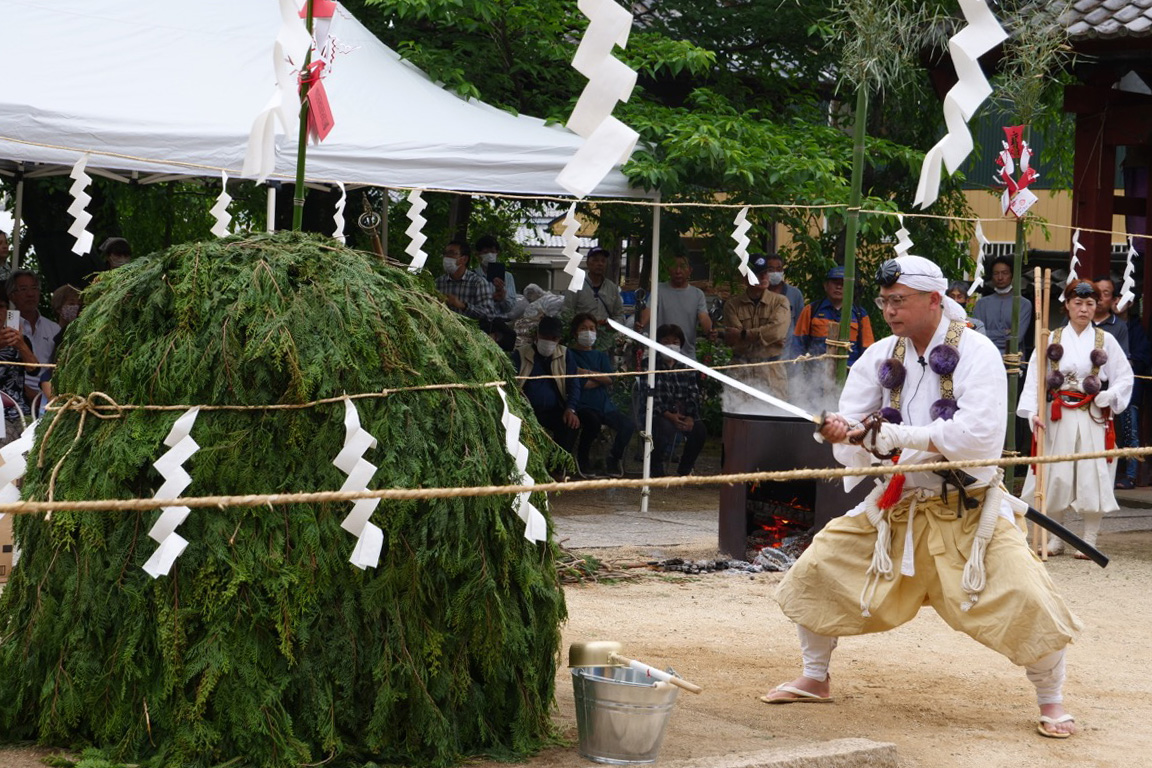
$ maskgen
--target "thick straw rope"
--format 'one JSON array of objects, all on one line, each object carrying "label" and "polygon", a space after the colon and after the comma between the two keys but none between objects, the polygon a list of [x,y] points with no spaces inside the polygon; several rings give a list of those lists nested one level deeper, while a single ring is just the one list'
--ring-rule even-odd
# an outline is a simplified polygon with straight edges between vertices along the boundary
[{"label": "thick straw rope", "polygon": [[303,504],[340,502],[371,498],[395,500],[412,500],[512,495],[528,492],[599,490],[617,488],[674,487],[815,479],[828,480],[849,477],[883,476],[911,471],[922,472],[990,466],[1015,466],[1029,464],[1046,464],[1100,458],[1138,457],[1152,454],[1152,447],[1113,449],[1099,452],[1038,457],[1019,456],[985,460],[945,461],[904,466],[890,465],[817,469],[808,468],[784,471],[652,478],[591,480],[517,485],[440,488],[384,489],[357,491],[328,491],[276,494],[134,499],[28,501],[0,504],[0,514],[30,514],[55,510],[78,511],[139,511],[177,505],[199,508],[251,507],[280,504]]}]

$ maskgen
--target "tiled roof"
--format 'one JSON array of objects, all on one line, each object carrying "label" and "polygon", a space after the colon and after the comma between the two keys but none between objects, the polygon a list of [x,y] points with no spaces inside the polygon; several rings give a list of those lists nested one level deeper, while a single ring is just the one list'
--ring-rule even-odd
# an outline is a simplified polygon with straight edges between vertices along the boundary
[{"label": "tiled roof", "polygon": [[1152,0],[1077,0],[1060,20],[1072,40],[1135,38],[1152,37]]}]

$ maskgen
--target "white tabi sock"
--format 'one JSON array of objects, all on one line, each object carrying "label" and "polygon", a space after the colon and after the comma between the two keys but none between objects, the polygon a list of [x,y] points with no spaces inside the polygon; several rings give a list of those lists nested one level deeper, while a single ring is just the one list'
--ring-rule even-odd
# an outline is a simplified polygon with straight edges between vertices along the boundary
[{"label": "white tabi sock", "polygon": [[803,663],[803,676],[814,680],[823,681],[827,680],[831,655],[838,642],[836,637],[826,636],[815,633],[797,624],[800,641]]},{"label": "white tabi sock", "polygon": [[1061,649],[1025,667],[1027,677],[1035,686],[1037,694],[1037,701],[1040,706],[1048,704],[1058,704],[1063,702],[1062,688],[1065,680],[1065,650]]}]

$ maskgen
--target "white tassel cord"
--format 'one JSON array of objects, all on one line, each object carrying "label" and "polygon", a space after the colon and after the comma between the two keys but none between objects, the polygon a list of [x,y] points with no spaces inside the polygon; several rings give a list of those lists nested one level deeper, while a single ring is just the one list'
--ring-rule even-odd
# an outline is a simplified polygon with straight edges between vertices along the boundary
[{"label": "white tassel cord", "polygon": [[870,606],[881,578],[888,580],[893,580],[893,563],[891,559],[891,528],[885,511],[879,509],[878,503],[886,487],[884,482],[878,481],[875,487],[865,499],[865,513],[877,533],[872,560],[867,570],[865,584],[860,597],[861,612],[863,617],[871,617]]},{"label": "white tassel cord", "polygon": [[970,555],[964,569],[961,586],[969,598],[960,605],[962,611],[968,611],[978,602],[979,596],[985,588],[987,580],[984,560],[988,545],[994,533],[1005,491],[1002,485],[1004,474],[1003,468],[999,468],[989,485],[985,495],[979,523]]}]

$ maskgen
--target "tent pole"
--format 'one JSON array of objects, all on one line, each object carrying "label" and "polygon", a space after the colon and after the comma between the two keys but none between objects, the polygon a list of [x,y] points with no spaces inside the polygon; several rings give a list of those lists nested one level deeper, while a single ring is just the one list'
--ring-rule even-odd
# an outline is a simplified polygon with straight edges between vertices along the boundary
[{"label": "tent pole", "polygon": [[10,264],[13,271],[21,268],[21,260],[20,255],[23,202],[24,180],[23,168],[21,167],[17,173],[13,215],[14,219],[10,253]]},{"label": "tent pole", "polygon": [[[305,181],[305,167],[308,132],[309,103],[308,98],[311,83],[307,80],[311,61],[312,46],[310,41],[303,68],[300,86],[300,120],[295,189],[294,190],[292,231],[301,231],[306,192]],[[306,0],[306,27],[310,38],[313,33],[313,0]]]},{"label": "tent pole", "polygon": [[380,240],[382,247],[382,256],[387,258],[388,254],[388,217],[390,201],[390,197],[388,188],[383,188],[383,197],[381,205],[381,219],[379,227],[380,235]]},{"label": "tent pole", "polygon": [[266,231],[270,233],[275,232],[276,192],[276,185],[270,182],[267,186],[266,221]]},{"label": "tent pole", "polygon": [[[658,194],[653,209],[652,249],[650,266],[649,313],[648,331],[650,340],[656,341],[659,265],[661,208]],[[653,429],[655,373],[657,354],[650,348],[648,356],[648,369],[646,393],[646,410],[645,415],[643,476],[646,481],[651,477],[651,469],[652,453],[654,448]],[[642,489],[641,513],[647,513],[651,487],[645,484]]]}]

